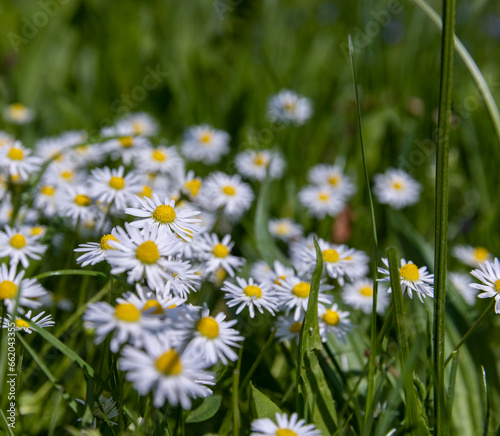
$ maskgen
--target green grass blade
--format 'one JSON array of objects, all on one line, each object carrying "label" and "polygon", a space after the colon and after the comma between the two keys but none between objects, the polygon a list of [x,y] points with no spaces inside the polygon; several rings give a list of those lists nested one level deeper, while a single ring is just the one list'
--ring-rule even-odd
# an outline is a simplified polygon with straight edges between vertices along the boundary
[{"label": "green grass blade", "polygon": [[358,126],[363,166],[369,201],[373,242],[372,275],[373,273],[373,302],[371,320],[370,347],[368,374],[368,382],[366,398],[365,415],[365,421],[364,426],[371,422],[370,417],[374,406],[373,395],[374,397],[375,373],[376,368],[375,361],[375,357],[377,353],[377,331],[376,327],[377,313],[378,283],[377,279],[378,247],[378,241],[376,227],[375,213],[368,172],[366,163],[361,120],[361,113],[355,67],[352,39],[349,34],[349,48],[352,74],[355,92]]},{"label": "green grass blade", "polygon": [[94,383],[92,377],[87,377],[87,384],[86,395],[85,410],[82,419],[82,427],[91,427],[93,422],[94,414],[93,412],[95,399],[94,394]]},{"label": "green grass blade", "polygon": [[6,431],[5,435],[6,434],[10,436],[14,436],[14,434],[9,426],[9,423],[6,418],[4,414],[3,410],[0,409],[0,415],[2,419],[1,420],[4,425]]},{"label": "green grass blade", "polygon": [[483,379],[483,385],[485,390],[486,408],[486,413],[484,425],[483,436],[487,436],[488,434],[489,425],[490,417],[491,412],[490,397],[488,389],[488,385],[487,381],[486,372],[483,366],[481,366],[481,368]]},{"label": "green grass blade", "polygon": [[250,382],[250,411],[252,419],[268,418],[274,420],[276,413],[282,413],[281,409],[269,398],[259,390]]},{"label": "green grass blade", "polygon": [[[474,60],[458,37],[455,34],[454,43],[454,47],[457,53],[464,63],[472,77],[483,99],[489,114],[499,142],[500,142],[500,112],[489,87],[485,79]],[[442,31],[442,22],[440,17],[436,11],[424,0],[413,0],[413,3],[421,9],[433,22]]]},{"label": "green grass blade", "polygon": [[220,408],[222,401],[222,395],[214,395],[204,399],[200,406],[190,412],[186,419],[186,423],[197,423],[205,421],[213,417],[217,413]]},{"label": "green grass blade", "polygon": [[458,365],[458,351],[454,351],[452,354],[452,364],[449,379],[447,395],[447,402],[446,402],[448,410],[448,418],[449,422],[451,422],[453,406],[453,402],[455,393],[456,380]]},{"label": "green grass blade", "polygon": [[233,428],[232,435],[239,436],[240,432],[240,423],[241,419],[240,416],[239,397],[240,399],[239,390],[240,386],[239,383],[240,379],[240,375],[241,357],[239,358],[237,366],[233,372],[232,395],[233,422]]},{"label": "green grass blade", "polygon": [[65,270],[60,270],[52,271],[41,273],[35,276],[34,279],[39,280],[44,278],[57,276],[78,275],[83,275],[88,276],[101,277],[109,279],[109,276],[101,272],[96,271],[86,270],[67,269]]}]

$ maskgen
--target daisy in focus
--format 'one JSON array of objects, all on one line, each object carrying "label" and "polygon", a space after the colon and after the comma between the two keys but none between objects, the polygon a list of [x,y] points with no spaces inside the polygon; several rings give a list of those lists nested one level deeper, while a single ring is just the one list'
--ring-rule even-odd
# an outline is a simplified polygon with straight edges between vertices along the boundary
[{"label": "daisy in focus", "polygon": [[198,239],[196,246],[197,255],[202,263],[202,267],[207,275],[214,272],[221,268],[225,271],[233,278],[236,271],[245,263],[245,259],[231,254],[234,244],[231,240],[231,235],[227,234],[220,241],[218,236],[214,233],[210,234],[204,232]]},{"label": "daisy in focus", "polygon": [[224,131],[216,129],[208,125],[200,125],[192,127],[185,132],[183,142],[181,146],[182,152],[187,159],[193,161],[201,161],[207,164],[214,164],[218,162],[223,155],[229,153],[229,143],[230,137],[228,133]]},{"label": "daisy in focus", "polygon": [[286,124],[302,125],[312,116],[312,105],[310,99],[299,95],[293,91],[284,89],[269,99],[267,106],[267,117],[272,123],[279,122]]},{"label": "daisy in focus", "polygon": [[[434,275],[428,273],[426,266],[419,268],[411,261],[407,262],[404,258],[399,261],[401,266],[399,270],[401,285],[403,296],[406,290],[409,297],[413,298],[413,291],[415,291],[422,302],[425,297],[428,296],[432,298],[434,297],[434,291],[433,287],[434,283]],[[382,258],[382,261],[386,268],[378,267],[378,272],[387,276],[378,280],[382,282],[390,282],[389,262],[387,258]],[[392,288],[388,288],[388,293],[392,292]]]},{"label": "daisy in focus", "polygon": [[285,164],[279,153],[269,150],[248,150],[240,153],[236,156],[235,161],[236,167],[239,173],[245,177],[252,180],[262,181],[269,177],[269,179],[277,179],[282,176]]},{"label": "daisy in focus", "polygon": [[399,169],[389,169],[383,174],[378,174],[374,176],[375,185],[374,186],[373,191],[381,204],[387,204],[396,209],[400,209],[414,204],[418,202],[422,188],[422,186],[405,172]]},{"label": "daisy in focus", "polygon": [[145,351],[129,346],[125,346],[118,363],[121,370],[126,372],[125,378],[131,382],[140,395],[144,396],[153,390],[153,403],[155,407],[162,407],[166,401],[172,407],[179,405],[184,409],[190,409],[192,400],[196,398],[205,398],[211,395],[212,391],[204,385],[214,385],[214,376],[205,370],[207,363],[197,355],[186,351],[182,352],[171,347],[167,340],[159,340],[154,337],[145,342]]},{"label": "daisy in focus", "polygon": [[167,230],[171,233],[175,233],[188,242],[192,240],[194,234],[200,230],[200,219],[195,217],[201,213],[195,210],[175,208],[176,203],[175,200],[167,198],[162,202],[155,193],[152,198],[143,197],[143,198],[136,197],[139,208],[129,208],[125,209],[125,213],[132,216],[141,218],[130,223],[131,227],[142,228],[154,228],[163,230]]},{"label": "daisy in focus", "polygon": [[98,263],[104,261],[109,250],[114,250],[114,248],[108,244],[108,240],[113,240],[119,242],[116,236],[116,229],[112,229],[111,234],[106,234],[101,237],[100,242],[89,242],[85,244],[80,244],[78,248],[73,250],[78,253],[85,253],[77,258],[77,263],[81,264],[82,268],[88,265],[93,265]]},{"label": "daisy in focus", "polygon": [[254,318],[256,308],[262,315],[265,310],[269,312],[274,316],[274,312],[278,306],[274,291],[269,284],[263,282],[261,283],[256,282],[251,278],[247,280],[236,276],[236,285],[229,281],[225,281],[221,290],[225,293],[224,298],[228,300],[227,305],[229,307],[238,306],[236,314],[241,313],[248,306],[250,318]]},{"label": "daisy in focus", "polygon": [[20,103],[13,103],[4,108],[3,115],[6,120],[12,123],[20,125],[24,125],[30,123],[34,118],[34,114],[33,110],[27,107]]},{"label": "daisy in focus", "polygon": [[495,298],[495,313],[500,313],[500,262],[498,258],[495,258],[493,262],[489,261],[486,261],[480,264],[478,269],[472,271],[469,273],[483,284],[475,283],[470,284],[471,287],[483,292],[477,294],[478,298]]},{"label": "daisy in focus", "polygon": [[453,248],[452,253],[454,257],[455,257],[463,263],[469,266],[476,268],[482,263],[486,261],[490,261],[492,258],[491,254],[486,248],[482,247],[476,247],[465,245],[458,245]]},{"label": "daisy in focus", "polygon": [[276,413],[275,418],[275,422],[268,418],[262,418],[253,421],[251,425],[251,432],[250,436],[321,436],[321,433],[317,430],[313,424],[306,424],[304,419],[299,420],[297,412],[289,416],[284,413],[282,414]]},{"label": "daisy in focus", "polygon": [[322,339],[322,342],[326,342],[330,333],[333,333],[337,338],[343,342],[345,342],[345,338],[350,331],[352,331],[352,325],[349,320],[350,312],[339,310],[338,304],[334,303],[328,308],[319,303],[318,307],[319,327],[320,335]]},{"label": "daisy in focus", "polygon": [[[366,314],[371,314],[373,306],[373,281],[366,279],[359,279],[352,283],[346,284],[342,291],[342,300],[351,307],[362,310]],[[385,288],[379,285],[377,295],[377,313],[382,314],[390,303],[387,292],[385,292]]]},{"label": "daisy in focus", "polygon": [[269,222],[269,230],[272,236],[285,242],[288,242],[292,240],[297,240],[301,238],[303,234],[303,230],[302,226],[296,223],[289,218],[281,218],[279,219],[271,219]]},{"label": "daisy in focus", "polygon": [[[14,321],[13,318],[10,314],[7,314],[7,318],[3,318],[3,328],[9,328],[13,322],[16,332],[22,330],[30,335],[34,329],[23,319],[17,316]],[[30,309],[24,316],[28,319],[35,323],[37,326],[42,328],[54,326],[55,322],[52,320],[52,316],[51,314],[44,316],[45,312],[43,311],[33,317]]]}]

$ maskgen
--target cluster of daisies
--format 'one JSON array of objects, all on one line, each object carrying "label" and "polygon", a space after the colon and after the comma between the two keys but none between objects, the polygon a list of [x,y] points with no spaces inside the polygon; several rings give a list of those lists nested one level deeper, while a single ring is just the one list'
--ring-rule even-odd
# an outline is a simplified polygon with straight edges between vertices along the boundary
[{"label": "cluster of daisies", "polygon": [[[205,124],[186,129],[179,146],[170,145],[158,138],[159,124],[149,115],[137,112],[102,130],[98,143],[79,130],[40,140],[30,149],[8,133],[0,132],[0,257],[8,260],[0,265],[0,298],[8,313],[2,324],[6,328],[12,320],[18,329],[31,333],[29,323],[13,314],[17,312],[43,328],[54,325],[51,315],[33,310],[51,306],[56,298],[33,278],[25,278],[27,267],[38,261],[58,243],[57,232],[60,224],[90,241],[75,248],[77,263],[84,267],[106,264],[110,274],[126,282],[127,290],[111,304],[101,301],[89,305],[83,316],[86,328],[94,332],[96,345],[104,343],[119,356],[119,367],[141,396],[152,393],[155,407],[170,405],[190,409],[193,399],[210,396],[217,367],[236,361],[244,338],[236,328],[241,317],[274,316],[279,342],[298,341],[310,295],[312,274],[316,263],[315,234],[305,235],[302,227],[290,218],[270,219],[268,231],[288,248],[287,261],[270,264],[259,260],[248,266],[230,234],[251,208],[255,197],[251,183],[283,177],[287,164],[277,149],[246,150],[235,155],[236,175],[215,170],[203,178],[188,167],[192,161],[214,166],[230,152],[230,134]],[[353,329],[351,314],[354,309],[368,315],[372,312],[374,289],[365,252],[318,238],[325,271],[319,290],[318,307],[321,340],[344,340]],[[317,219],[340,214],[356,190],[355,184],[339,165],[318,164],[308,171],[308,185],[299,191],[298,199]],[[484,291],[478,297],[495,297],[500,312],[500,263],[484,249],[460,246],[453,253],[466,264],[480,268],[470,273],[483,284],[474,284],[459,273],[449,277],[468,302],[475,300],[474,288]],[[417,203],[421,190],[419,183],[401,170],[391,169],[375,176],[374,192],[381,203],[398,209]],[[302,125],[313,115],[310,100],[285,89],[268,101],[268,120],[289,125]],[[399,270],[403,292],[411,298],[433,297],[433,274],[402,258]],[[277,424],[270,420],[256,420],[252,425],[253,435],[275,434],[305,436],[320,434],[295,415],[276,415]],[[376,310],[382,315],[390,302],[388,259],[383,259]],[[216,289],[217,312],[212,310],[196,294],[206,282]],[[32,121],[31,110],[14,105],[8,109],[10,122],[21,124]],[[113,401],[103,400],[105,408],[110,419],[117,415]],[[24,190],[23,196],[13,194]]]}]

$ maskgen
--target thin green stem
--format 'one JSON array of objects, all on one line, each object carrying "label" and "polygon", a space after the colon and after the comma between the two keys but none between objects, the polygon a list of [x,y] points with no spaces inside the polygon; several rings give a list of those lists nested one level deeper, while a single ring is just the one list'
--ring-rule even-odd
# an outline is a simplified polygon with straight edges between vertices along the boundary
[{"label": "thin green stem", "polygon": [[444,0],[443,7],[443,25],[441,55],[441,70],[439,100],[438,131],[437,140],[436,173],[435,218],[435,260],[434,264],[435,278],[434,321],[434,369],[435,373],[434,394],[435,436],[448,435],[449,428],[446,411],[445,372],[444,356],[445,348],[445,311],[447,260],[448,223],[448,171],[450,123],[454,41],[455,0]]}]

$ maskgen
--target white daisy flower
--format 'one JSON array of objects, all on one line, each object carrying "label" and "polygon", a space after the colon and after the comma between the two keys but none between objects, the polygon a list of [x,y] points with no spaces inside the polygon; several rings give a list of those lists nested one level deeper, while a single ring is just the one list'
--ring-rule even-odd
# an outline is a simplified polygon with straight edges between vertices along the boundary
[{"label": "white daisy flower", "polygon": [[469,275],[464,273],[454,272],[449,272],[448,276],[452,284],[461,295],[467,304],[471,305],[475,304],[478,291],[470,286],[473,282]]},{"label": "white daisy flower", "polygon": [[[409,298],[413,297],[412,292],[415,291],[422,302],[424,297],[428,296],[432,298],[434,297],[434,291],[433,287],[434,283],[434,275],[428,273],[426,266],[419,268],[411,261],[406,261],[403,257],[400,261],[401,266],[399,270],[402,290],[403,294],[407,291]],[[380,281],[385,282],[390,282],[389,262],[387,258],[382,258],[382,261],[386,268],[379,267],[378,271],[382,274],[387,276],[378,280]],[[392,288],[388,288],[388,293],[392,292]]]},{"label": "white daisy flower", "polygon": [[175,147],[169,147],[162,145],[155,147],[147,147],[142,153],[137,156],[137,168],[147,168],[148,172],[167,174],[176,174],[180,172],[184,173],[184,163],[182,159],[179,155]]},{"label": "white daisy flower", "polygon": [[31,236],[37,241],[41,239],[46,235],[47,231],[47,227],[42,225],[25,225],[21,227],[21,234],[25,234]]},{"label": "white daisy flower", "polygon": [[319,328],[321,337],[323,342],[326,342],[330,333],[333,333],[337,338],[343,342],[345,342],[345,338],[350,331],[352,331],[352,325],[348,318],[350,314],[349,312],[339,310],[338,304],[334,303],[329,309],[321,304],[318,305]]},{"label": "white daisy flower", "polygon": [[[270,280],[273,284],[273,286],[282,284],[282,281],[296,276],[294,269],[290,267],[285,266],[280,262],[276,260],[273,265],[273,268],[269,277]],[[266,280],[265,276],[259,280]],[[257,278],[259,276],[254,276]]]},{"label": "white daisy flower", "polygon": [[333,191],[328,186],[322,185],[324,186],[309,185],[299,191],[298,195],[300,203],[306,207],[311,215],[322,220],[326,215],[336,217],[345,207],[345,197]]},{"label": "white daisy flower", "polygon": [[255,308],[263,315],[265,309],[273,315],[278,306],[275,293],[269,284],[263,282],[259,283],[250,278],[247,280],[236,276],[237,285],[226,280],[221,290],[226,293],[224,298],[228,300],[227,307],[233,307],[239,305],[235,314],[241,313],[245,307],[248,307],[251,319],[255,316]]},{"label": "white daisy flower", "polygon": [[31,151],[23,146],[20,141],[15,141],[13,145],[0,147],[0,170],[2,170],[14,178],[19,178],[20,181],[24,181],[28,179],[30,175],[39,170],[41,166],[41,160],[39,157],[31,155]]},{"label": "white daisy flower", "polygon": [[189,170],[182,179],[181,184],[181,192],[189,197],[190,201],[196,199],[201,188],[203,182],[201,178],[196,176],[193,170]]},{"label": "white daisy flower", "polygon": [[250,436],[321,436],[321,433],[317,430],[313,424],[306,424],[304,419],[299,420],[297,412],[289,416],[284,413],[282,414],[276,413],[275,418],[276,423],[268,418],[263,418],[255,420],[251,423],[251,432]]},{"label": "white daisy flower", "polygon": [[128,276],[127,279],[128,283],[133,284],[145,278],[148,284],[151,289],[162,288],[165,284],[165,280],[168,276],[166,269],[172,268],[172,262],[168,261],[166,257],[173,254],[177,251],[177,241],[170,235],[159,231],[158,227],[145,228],[141,231],[125,223],[125,230],[119,227],[116,228],[118,241],[108,240],[107,243],[117,250],[109,250],[106,259],[111,266],[111,274],[119,274],[126,271]]},{"label": "white daisy flower", "polygon": [[418,202],[422,188],[419,183],[402,170],[398,169],[389,169],[383,174],[378,174],[374,176],[375,185],[374,186],[373,191],[381,204],[387,204],[396,209],[400,209]]},{"label": "white daisy flower", "polygon": [[319,186],[327,186],[336,194],[342,196],[347,199],[353,195],[356,190],[356,186],[351,182],[350,178],[345,175],[339,166],[335,165],[318,164],[310,169],[308,172],[308,180],[312,183]]},{"label": "white daisy flower", "polygon": [[148,341],[151,336],[160,331],[163,324],[161,319],[151,314],[144,312],[134,304],[129,302],[118,303],[115,307],[105,302],[98,302],[89,304],[83,316],[83,320],[86,322],[89,329],[95,329],[95,344],[101,344],[110,332],[114,332],[110,344],[110,349],[113,353],[117,353],[119,349],[125,342],[129,342],[137,347],[143,346],[144,343]]},{"label": "white daisy flower", "polygon": [[[13,322],[16,331],[22,330],[27,333],[31,334],[33,328],[23,319],[19,317],[15,317],[15,322],[10,314],[7,314],[7,318],[3,318],[3,328],[9,328]],[[43,311],[33,317],[30,309],[24,316],[33,322],[38,326],[42,328],[54,326],[55,322],[52,320],[52,316],[51,314],[44,316],[45,312]]]},{"label": "white daisy flower", "polygon": [[182,260],[178,258],[170,257],[166,259],[168,260],[170,269],[166,271],[166,283],[164,287],[160,289],[157,289],[157,294],[159,295],[171,292],[182,298],[186,298],[192,292],[197,292],[201,279],[196,269],[191,266],[190,262]]},{"label": "white daisy flower", "polygon": [[242,176],[252,180],[263,181],[268,177],[271,179],[277,179],[282,176],[285,164],[283,159],[279,153],[271,150],[248,150],[240,153],[235,157],[235,164],[238,171]]},{"label": "white daisy flower", "polygon": [[39,189],[34,198],[33,206],[42,212],[44,216],[48,217],[52,217],[56,214],[57,210],[57,206],[56,195],[57,190],[56,186],[50,185],[42,185]]},{"label": "white daisy flower", "polygon": [[277,329],[276,333],[276,337],[280,342],[289,341],[294,341],[298,344],[300,336],[302,325],[302,320],[296,321],[293,316],[279,316],[276,321]]},{"label": "white daisy flower", "polygon": [[500,262],[498,258],[495,258],[493,262],[489,261],[486,261],[480,264],[478,269],[471,271],[470,274],[477,279],[482,282],[482,284],[474,283],[470,284],[470,286],[483,292],[477,295],[480,298],[495,298],[495,312],[500,314]]},{"label": "white daisy flower", "polygon": [[91,171],[91,175],[88,180],[90,185],[90,194],[98,203],[106,205],[113,205],[121,213],[132,201],[135,193],[141,189],[141,177],[133,172],[124,175],[124,166],[115,169],[111,169],[107,167],[101,168],[96,168]]},{"label": "white daisy flower", "polygon": [[175,207],[176,201],[167,197],[162,203],[155,193],[151,199],[146,197],[141,198],[135,197],[140,208],[126,208],[125,213],[132,216],[142,218],[129,224],[133,227],[140,228],[156,228],[162,230],[167,230],[172,233],[175,233],[185,240],[191,242],[193,235],[200,230],[200,219],[195,217],[201,213],[194,210]]},{"label": "white daisy flower", "polygon": [[130,346],[124,347],[118,363],[121,370],[126,372],[126,379],[133,383],[135,389],[143,396],[153,390],[153,403],[155,407],[162,407],[167,400],[169,405],[174,407],[180,404],[183,409],[189,409],[191,405],[191,399],[209,397],[213,393],[205,385],[214,385],[214,378],[212,374],[205,371],[206,362],[193,353],[182,352],[171,347],[167,340],[159,340],[154,337],[144,343],[146,352],[142,351]]},{"label": "white daisy flower", "polygon": [[159,125],[157,121],[150,115],[143,112],[133,113],[128,115],[117,122],[117,130],[130,135],[154,136],[159,133]]},{"label": "white daisy flower", "polygon": [[201,161],[207,164],[214,164],[220,161],[221,156],[229,152],[229,143],[230,137],[228,133],[222,130],[215,129],[208,125],[200,125],[189,128],[184,134],[183,142],[181,148],[182,152],[186,158],[192,161]]},{"label": "white daisy flower", "polygon": [[0,258],[5,257],[9,257],[9,264],[15,266],[20,262],[25,269],[29,266],[29,259],[39,260],[48,247],[38,242],[36,237],[18,229],[12,228],[9,225],[5,226],[5,231],[0,231]]},{"label": "white daisy flower", "polygon": [[3,264],[0,267],[0,299],[5,305],[9,313],[13,313],[16,302],[17,293],[20,292],[19,301],[17,309],[18,313],[24,314],[24,307],[31,308],[37,308],[41,306],[41,302],[36,299],[46,296],[48,292],[34,279],[23,279],[25,272],[24,270],[19,272],[16,277],[16,266],[14,265],[7,269],[7,265]]},{"label": "white daisy flower", "polygon": [[[308,300],[311,288],[310,283],[302,280],[296,276],[292,276],[279,280],[279,283],[274,286],[276,293],[277,300],[280,306],[285,310],[287,315],[292,311],[294,312],[294,320],[297,321],[302,318],[307,310]],[[324,286],[320,286],[318,297],[319,302],[327,304],[331,304],[332,298],[322,293],[325,289],[332,289]]]},{"label": "white daisy flower", "polygon": [[275,278],[275,274],[273,270],[266,262],[262,260],[258,260],[252,264],[250,271],[250,276],[254,278],[255,280],[259,281],[263,281],[274,282]]},{"label": "white daisy flower", "polygon": [[[354,308],[362,310],[366,314],[371,314],[373,306],[373,281],[366,279],[359,279],[352,283],[345,285],[342,291],[342,298],[345,303]],[[377,295],[377,313],[382,314],[390,303],[386,289],[379,285]]]},{"label": "white daisy flower", "polygon": [[293,91],[285,89],[272,96],[267,103],[267,117],[272,122],[281,122],[285,124],[290,124],[303,125],[311,116],[313,111],[310,99],[299,95]]},{"label": "white daisy flower", "polygon": [[254,194],[251,188],[248,184],[242,182],[239,175],[235,175],[231,176],[220,172],[214,172],[207,177],[200,192],[198,202],[209,211],[215,211],[219,209],[231,220],[236,221],[249,209],[254,198]]},{"label": "white daisy flower", "polygon": [[197,319],[192,320],[193,324],[191,338],[188,347],[192,348],[193,354],[203,355],[209,364],[213,365],[220,361],[222,364],[227,365],[229,361],[236,361],[238,357],[231,347],[240,347],[238,343],[244,340],[237,330],[230,328],[236,324],[237,320],[225,321],[226,315],[222,312],[214,317],[210,316],[210,311],[205,305]]},{"label": "white daisy flower", "polygon": [[63,165],[58,165],[50,164],[47,169],[42,179],[42,184],[59,188],[57,187],[76,186],[74,187],[80,186],[85,183],[87,176],[84,172],[70,165],[65,164]]},{"label": "white daisy flower", "polygon": [[30,123],[34,118],[34,114],[33,110],[27,107],[20,103],[13,103],[4,108],[3,114],[5,119],[6,120],[14,124],[23,125]]},{"label": "white daisy flower", "polygon": [[453,256],[465,264],[472,267],[477,267],[483,262],[491,260],[492,256],[490,252],[485,248],[480,246],[476,247],[465,245],[458,245],[453,248],[452,252]]},{"label": "white daisy flower", "polygon": [[109,250],[114,250],[115,248],[111,247],[108,243],[109,239],[110,240],[118,241],[116,229],[112,229],[111,234],[106,234],[101,237],[100,242],[89,242],[85,244],[80,244],[78,248],[73,250],[78,253],[80,252],[85,253],[77,258],[77,263],[81,264],[82,268],[88,265],[94,265],[105,260],[107,254]]},{"label": "white daisy flower", "polygon": [[271,219],[269,222],[269,230],[272,236],[283,241],[288,242],[292,240],[297,240],[303,237],[303,230],[302,226],[296,223],[289,218],[281,218],[279,219]]},{"label": "white daisy flower", "polygon": [[79,186],[75,187],[67,185],[65,186],[60,195],[56,198],[58,211],[59,215],[68,218],[73,225],[75,225],[79,222],[95,221],[98,214],[98,210],[93,202],[89,189],[85,186]]},{"label": "white daisy flower", "polygon": [[118,137],[113,139],[110,139],[103,143],[103,148],[114,160],[121,159],[124,165],[128,165],[133,164],[137,156],[143,152],[150,145],[150,141],[145,136],[135,136],[131,133],[128,125],[116,124],[118,125],[103,129],[102,136],[107,137]]},{"label": "white daisy flower", "polygon": [[204,233],[198,236],[196,243],[196,249],[197,255],[201,262],[202,262],[205,273],[209,274],[214,272],[220,268],[224,269],[233,278],[236,271],[245,263],[245,259],[232,255],[231,252],[235,243],[231,241],[231,235],[227,234],[220,241],[218,236],[214,233],[210,234]]}]

